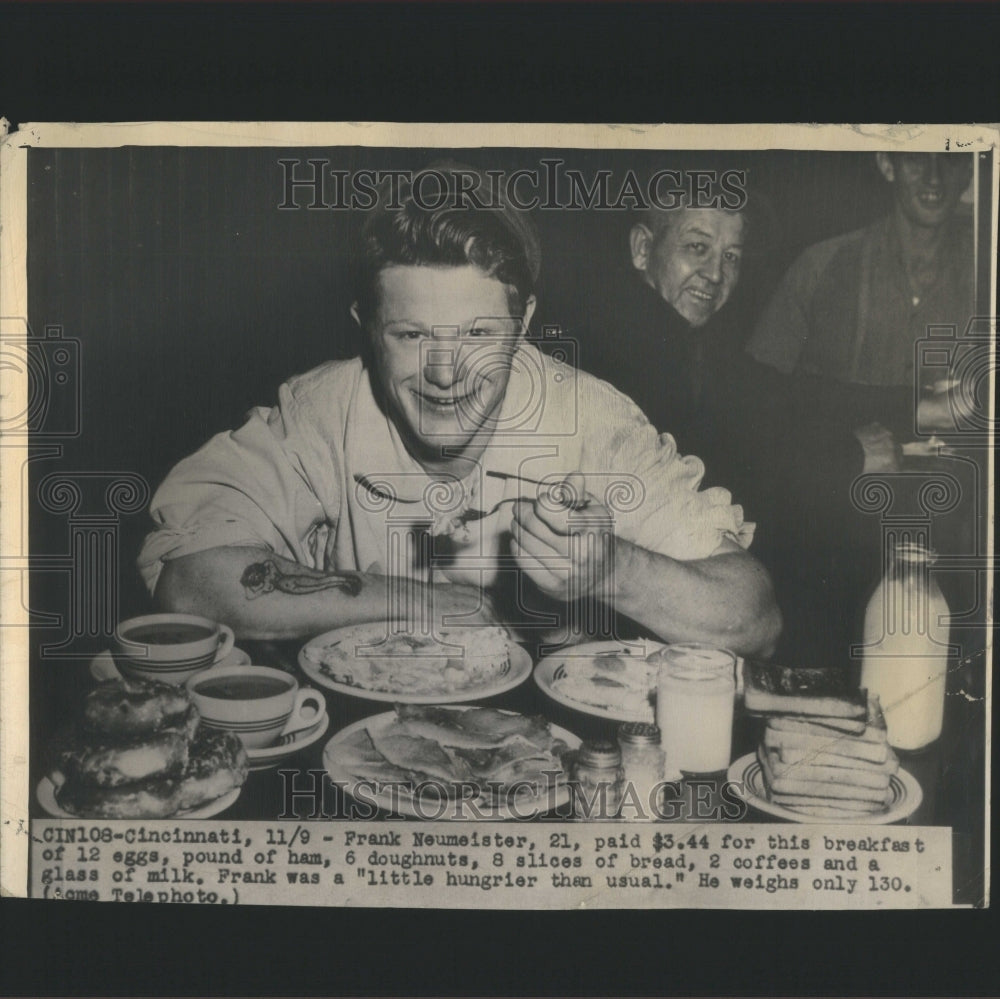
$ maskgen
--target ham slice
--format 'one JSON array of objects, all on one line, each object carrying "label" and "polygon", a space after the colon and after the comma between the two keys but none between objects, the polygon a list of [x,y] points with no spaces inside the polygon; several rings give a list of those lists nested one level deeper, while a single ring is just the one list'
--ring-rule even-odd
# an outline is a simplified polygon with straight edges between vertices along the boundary
[{"label": "ham slice", "polygon": [[520,738],[539,748],[547,748],[553,740],[548,724],[541,716],[531,717],[484,708],[454,709],[432,706],[400,704],[396,706],[399,732],[433,740],[443,746],[472,749],[496,748],[513,739]]},{"label": "ham slice", "polygon": [[445,783],[461,780],[469,774],[457,768],[452,757],[447,754],[437,742],[429,739],[389,730],[380,731],[369,729],[368,734],[377,752],[392,765],[416,775],[435,779]]}]

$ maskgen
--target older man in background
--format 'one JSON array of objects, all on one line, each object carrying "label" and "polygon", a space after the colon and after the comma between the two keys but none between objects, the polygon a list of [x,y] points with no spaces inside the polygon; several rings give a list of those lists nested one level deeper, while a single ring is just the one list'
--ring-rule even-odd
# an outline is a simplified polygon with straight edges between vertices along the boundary
[{"label": "older man in background", "polygon": [[715,318],[730,299],[739,281],[747,227],[745,212],[719,208],[683,208],[650,211],[629,232],[630,273],[612,278],[598,293],[592,312],[580,329],[579,366],[609,382],[635,401],[659,430],[670,433],[682,453],[699,455],[705,462],[708,482],[728,481],[722,450],[716,408],[711,401],[720,378],[719,368],[737,349]]}]

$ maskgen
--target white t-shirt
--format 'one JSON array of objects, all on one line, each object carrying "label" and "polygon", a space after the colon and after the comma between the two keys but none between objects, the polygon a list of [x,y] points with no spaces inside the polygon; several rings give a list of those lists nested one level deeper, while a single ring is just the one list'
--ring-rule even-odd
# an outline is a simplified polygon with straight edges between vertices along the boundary
[{"label": "white t-shirt", "polygon": [[[500,498],[536,497],[536,487],[484,475],[487,470],[556,481],[575,471],[586,475],[587,488],[611,510],[616,535],[649,550],[687,561],[713,555],[727,536],[748,548],[754,531],[725,488],[698,489],[705,471],[700,458],[678,455],[672,436],[658,433],[629,399],[606,383],[557,362],[525,342],[514,354],[511,376],[491,440],[471,477],[437,486],[409,454],[394,424],[377,402],[362,359],[329,362],[281,386],[277,407],[254,409],[241,429],[218,435],[172,470],[150,504],[156,528],[146,539],[137,563],[151,593],[166,560],[221,546],[258,545],[317,570],[365,570],[375,563],[391,573],[416,574],[425,570],[427,556],[407,552],[405,538],[412,525],[439,520],[450,508],[490,510]],[[508,503],[433,550],[432,564],[444,577],[488,585],[504,556],[512,504]],[[390,488],[398,499],[394,503],[381,497]],[[376,486],[375,491],[356,481],[358,475]]]}]

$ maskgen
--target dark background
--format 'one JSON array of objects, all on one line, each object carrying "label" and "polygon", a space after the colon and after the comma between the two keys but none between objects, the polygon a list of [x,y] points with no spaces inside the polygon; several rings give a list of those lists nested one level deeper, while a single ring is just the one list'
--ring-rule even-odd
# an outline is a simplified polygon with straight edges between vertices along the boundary
[{"label": "dark background", "polygon": [[[308,208],[313,193],[299,188],[294,196],[300,210],[279,209],[286,196],[282,159],[299,159],[296,176],[310,175],[307,159],[327,159],[333,169],[420,169],[443,155],[485,169],[531,169],[543,175],[542,158],[558,157],[590,179],[601,169],[612,170],[611,198],[631,168],[642,178],[657,169],[714,168],[746,170],[751,201],[769,208],[753,232],[743,276],[725,312],[741,341],[747,337],[776,280],[799,249],[815,241],[866,224],[886,208],[886,192],[871,154],[807,152],[696,153],[566,150],[427,150],[127,147],[112,149],[32,149],[29,154],[28,233],[28,314],[35,334],[57,325],[65,338],[79,340],[80,436],[66,443],[62,458],[32,464],[33,489],[51,471],[135,472],[154,490],[176,462],[220,431],[238,427],[252,405],[273,405],[281,382],[332,357],[351,357],[357,352],[356,329],[350,317],[349,256],[355,216],[346,211]],[[625,210],[534,211],[542,243],[542,270],[533,333],[552,323],[573,338],[617,268],[629,267],[627,232],[641,215]],[[151,523],[144,511],[120,519],[120,618],[150,609],[133,560]],[[31,526],[33,551],[59,555],[66,547],[66,516],[51,517],[37,504]],[[34,607],[66,604],[45,592],[61,585],[55,574],[35,579]],[[579,366],[587,368],[586,341],[578,344]]]},{"label": "dark background", "polygon": [[[1000,9],[981,4],[709,5],[514,5],[499,7],[299,6],[3,5],[2,111],[11,121],[148,119],[662,121],[988,121],[995,118],[1000,69],[995,53]],[[993,913],[745,913],[675,912],[455,914],[422,911],[234,910],[45,903],[4,899],[0,906],[1,990],[8,994],[708,994],[992,994],[997,982],[996,920]]]}]

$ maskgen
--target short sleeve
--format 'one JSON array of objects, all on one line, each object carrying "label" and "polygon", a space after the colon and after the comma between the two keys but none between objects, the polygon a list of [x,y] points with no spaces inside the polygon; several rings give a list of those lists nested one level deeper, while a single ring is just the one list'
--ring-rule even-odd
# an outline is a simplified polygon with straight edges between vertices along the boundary
[{"label": "short sleeve", "polygon": [[670,433],[658,434],[640,410],[627,398],[603,383],[596,383],[604,389],[596,409],[606,416],[595,446],[587,448],[584,471],[588,478],[588,490],[597,493],[614,517],[617,535],[643,548],[683,561],[713,556],[727,538],[747,549],[752,541],[755,525],[744,521],[742,506],[733,504],[730,491],[720,487],[700,489],[706,468],[696,456],[681,456]]},{"label": "short sleeve", "polygon": [[782,279],[757,323],[746,350],[755,360],[784,374],[792,374],[797,370],[801,356],[811,334],[810,306],[817,287],[824,273],[837,253],[845,246],[856,241],[860,234],[853,233],[811,246],[797,258]]},{"label": "short sleeve", "polygon": [[320,439],[302,406],[287,387],[282,388],[278,407],[254,409],[241,429],[217,435],[196,453],[178,463],[156,493],[149,510],[157,528],[147,536],[137,563],[150,592],[154,592],[164,561],[222,546],[262,546],[291,559],[307,562],[306,539],[315,524],[331,520],[331,493],[337,493],[336,455]]}]

